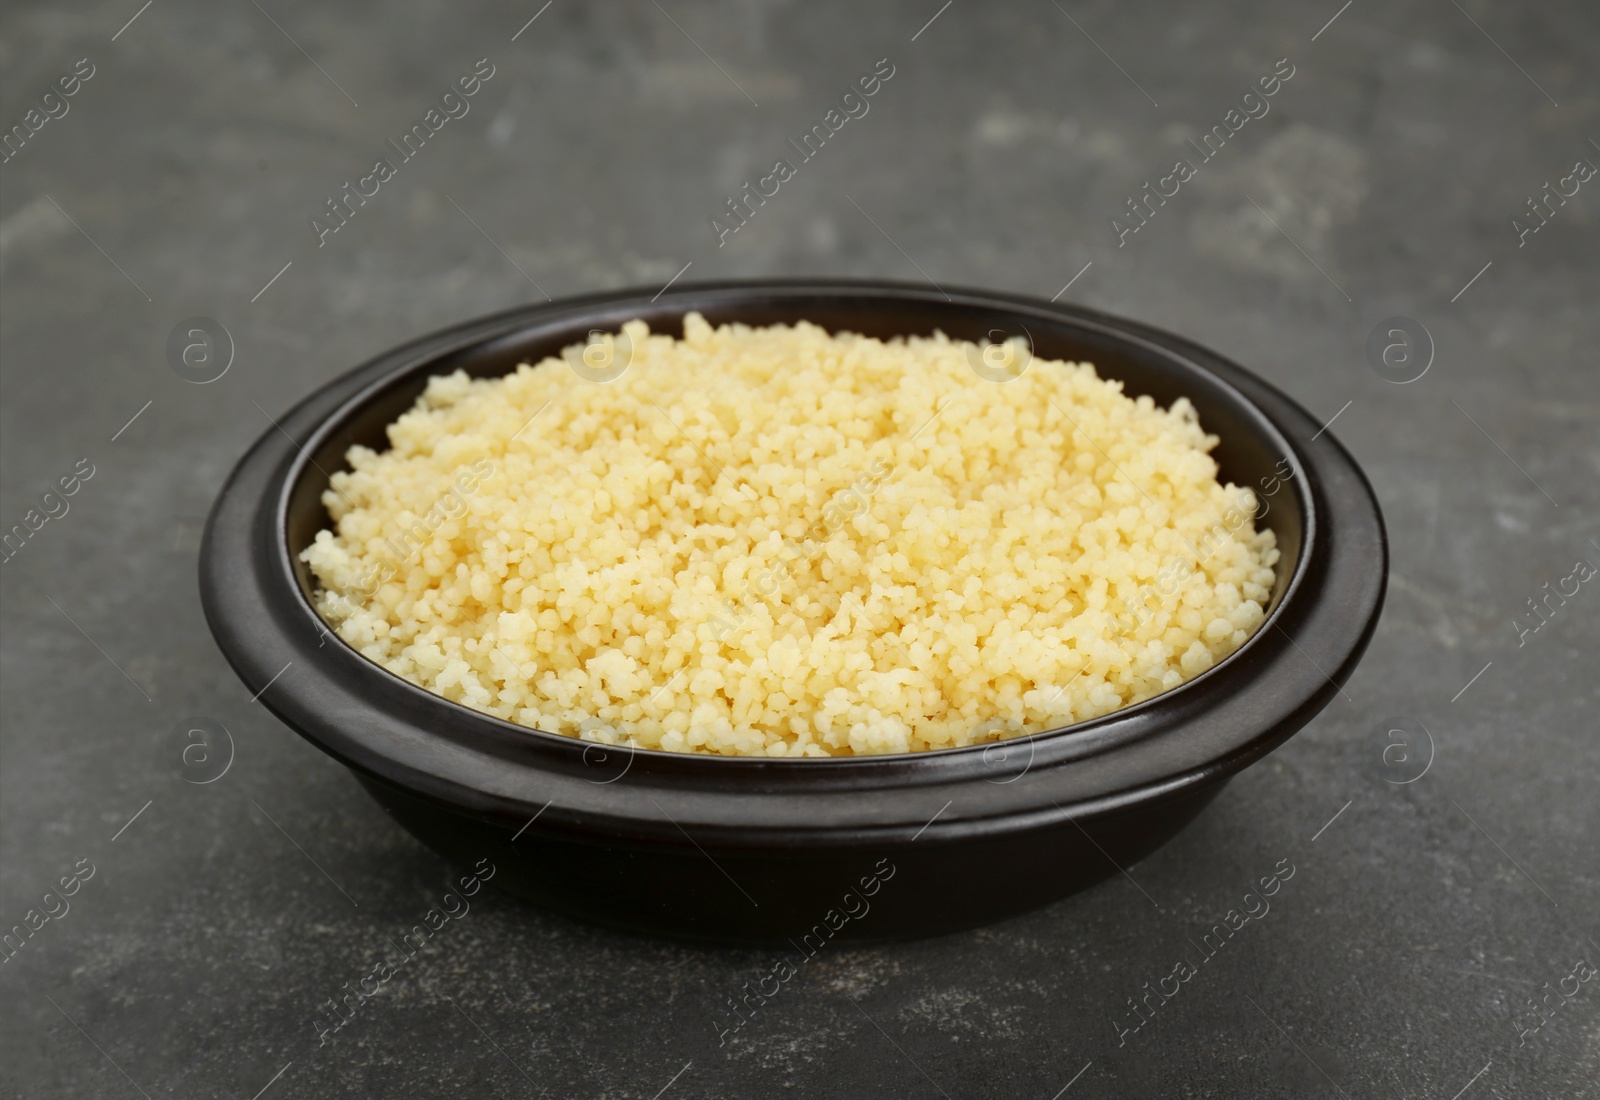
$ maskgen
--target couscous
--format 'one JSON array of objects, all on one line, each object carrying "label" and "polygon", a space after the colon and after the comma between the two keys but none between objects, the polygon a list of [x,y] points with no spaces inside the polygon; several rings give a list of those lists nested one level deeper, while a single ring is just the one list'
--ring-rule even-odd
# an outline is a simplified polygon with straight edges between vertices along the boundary
[{"label": "couscous", "polygon": [[413,408],[389,427],[387,452],[354,446],[323,500],[334,522],[302,554],[320,584],[317,608],[342,639],[381,666],[441,696],[529,727],[608,744],[719,755],[813,757],[915,752],[981,743],[1099,716],[1177,686],[1235,651],[1262,622],[1278,556],[1271,530],[1256,531],[1253,492],[1219,482],[1209,437],[1185,398],[1163,409],[1082,364],[1032,359],[1022,344],[979,346],[940,335],[882,340],[812,326],[714,326],[690,312],[679,340],[630,321],[619,334],[491,380],[436,376]]}]

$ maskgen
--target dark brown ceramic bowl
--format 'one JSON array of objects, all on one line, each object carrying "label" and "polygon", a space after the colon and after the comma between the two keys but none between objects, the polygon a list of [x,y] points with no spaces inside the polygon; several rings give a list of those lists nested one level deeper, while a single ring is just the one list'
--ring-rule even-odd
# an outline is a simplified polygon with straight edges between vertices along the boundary
[{"label": "dark brown ceramic bowl", "polygon": [[[251,447],[227,481],[210,516],[199,565],[202,601],[217,642],[247,686],[288,726],[352,769],[373,795],[425,844],[467,866],[486,856],[498,869],[494,886],[580,920],[646,933],[728,942],[901,939],[967,928],[1051,902],[1132,864],[1170,838],[1214,797],[1229,778],[1306,725],[1351,673],[1379,617],[1387,574],[1386,537],[1373,491],[1347,452],[1298,405],[1239,366],[1187,341],[1134,322],[1020,296],[863,281],[795,280],[709,284],[603,294],[512,310],[423,338],[380,356],[305,399]],[[367,660],[325,629],[310,601],[313,581],[297,555],[329,520],[319,498],[350,445],[386,446],[384,427],[411,406],[430,376],[460,369],[480,378],[499,375],[640,316],[656,331],[679,334],[685,311],[753,325],[800,321],[882,337],[934,332],[975,340],[1025,333],[1040,358],[1093,361],[1100,373],[1164,405],[1187,395],[1219,444],[1222,479],[1272,492],[1265,517],[1283,553],[1265,624],[1240,650],[1180,688],[1095,720],[986,746],[914,754],[823,760],[744,759],[607,748],[497,720],[424,691]]]}]

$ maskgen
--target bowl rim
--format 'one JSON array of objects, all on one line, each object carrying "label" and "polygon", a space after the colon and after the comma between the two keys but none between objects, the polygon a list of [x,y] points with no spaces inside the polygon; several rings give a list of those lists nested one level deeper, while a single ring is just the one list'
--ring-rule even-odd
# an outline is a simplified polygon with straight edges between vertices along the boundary
[{"label": "bowl rim", "polygon": [[[1262,638],[1304,580],[1316,525],[1316,506],[1303,490],[1302,478],[1288,482],[1300,498],[1305,531],[1289,577],[1261,623],[1239,648],[1196,676],[1172,688],[1110,712],[1060,726],[980,744],[910,752],[820,757],[772,757],[687,753],[658,749],[583,742],[668,760],[703,759],[733,767],[763,764],[814,771],[896,758],[926,759],[949,754],[968,754],[1038,739],[1065,738],[1089,731],[1104,720],[1152,704],[1211,678]],[[301,445],[301,453],[283,480],[277,501],[277,522],[275,527],[286,562],[297,557],[288,543],[289,514],[296,483],[306,475],[314,453],[369,401],[395,384],[395,374],[414,372],[415,366],[377,378],[348,398],[322,419],[314,434]],[[438,695],[366,657],[332,631],[327,636],[393,682],[394,689],[415,695],[418,703],[442,700],[446,705],[464,708],[519,736],[533,735],[570,742],[573,738],[495,716]],[[328,624],[297,585],[300,609],[319,630]],[[1294,453],[1281,432],[1268,420],[1273,443],[1286,453]],[[1218,379],[1243,405],[1249,400],[1234,387]],[[1137,337],[1123,334],[1127,342],[1141,342]],[[688,284],[691,290],[707,284]]]},{"label": "bowl rim", "polygon": [[[439,775],[441,741],[492,760],[553,793],[540,810],[551,808],[575,777],[590,788],[606,788],[627,774],[667,801],[692,792],[732,794],[715,788],[732,780],[763,794],[851,794],[868,785],[931,789],[977,778],[1002,787],[1033,773],[1093,759],[1173,732],[1174,718],[1207,707],[1221,684],[1252,682],[1238,670],[1277,662],[1288,650],[1271,635],[1275,629],[1300,650],[1283,625],[1292,621],[1326,560],[1324,513],[1331,509],[1319,485],[1330,470],[1353,482],[1357,492],[1342,494],[1343,522],[1367,527],[1381,553],[1377,584],[1359,601],[1365,622],[1331,675],[1302,649],[1322,681],[1298,709],[1310,711],[1278,737],[1271,729],[1220,757],[1173,762],[1095,798],[1071,797],[1074,806],[1108,805],[1237,770],[1291,734],[1340,688],[1376,624],[1386,576],[1387,540],[1371,486],[1332,436],[1314,456],[1290,431],[1317,423],[1288,398],[1240,366],[1177,336],[1085,308],[1011,294],[885,281],[801,278],[686,283],[662,293],[634,287],[513,308],[408,341],[329,382],[284,414],[241,459],[216,501],[201,551],[201,587],[208,620],[229,660],[262,702],[312,742],[365,774],[484,813],[538,805],[521,785],[448,767]],[[820,758],[732,756],[603,745],[525,726],[446,699],[396,675],[347,644],[329,629],[301,589],[288,534],[293,494],[320,449],[373,399],[412,378],[449,372],[445,360],[528,339],[534,331],[588,326],[597,314],[671,313],[844,296],[935,310],[986,310],[1070,325],[1195,373],[1255,422],[1267,445],[1292,463],[1291,488],[1304,521],[1293,569],[1262,623],[1238,650],[1181,685],[1102,716],[992,742],[918,752]],[[339,722],[313,713],[328,694],[292,679],[273,693],[262,650],[276,648],[318,662],[342,660],[342,672],[362,682],[343,693],[363,697],[386,696],[387,712],[409,714],[410,744],[385,746],[383,736],[340,736]],[[279,628],[252,642],[237,627],[242,589]],[[256,544],[252,570],[227,569],[222,545],[229,530],[236,550],[245,520]],[[243,516],[223,506],[252,472],[263,489]],[[586,807],[589,817],[637,818],[614,798]],[[777,823],[747,808],[731,817],[748,827],[773,828]],[[1014,752],[1028,755],[1016,776],[994,766],[996,750],[1001,764]],[[547,826],[584,815],[576,806],[562,806]],[[861,822],[869,831],[888,822]]]}]

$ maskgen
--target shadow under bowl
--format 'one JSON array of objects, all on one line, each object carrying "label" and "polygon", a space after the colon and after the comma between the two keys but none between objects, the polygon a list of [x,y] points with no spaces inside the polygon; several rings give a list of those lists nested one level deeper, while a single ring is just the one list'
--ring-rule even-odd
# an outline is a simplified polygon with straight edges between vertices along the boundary
[{"label": "shadow under bowl", "polygon": [[[1382,607],[1387,571],[1386,537],[1374,493],[1348,453],[1297,404],[1241,367],[1178,336],[1085,309],[988,291],[950,291],[880,281],[786,280],[705,284],[601,294],[511,310],[412,341],[335,380],[284,415],[243,456],[216,500],[199,555],[204,610],[219,646],[251,692],[288,726],[353,770],[369,792],[426,845],[467,867],[487,858],[500,889],[583,921],[648,934],[729,943],[792,943],[809,953],[825,942],[905,939],[970,928],[1056,900],[1124,869],[1175,835],[1240,771],[1299,730],[1341,689],[1368,643]],[[320,498],[353,443],[384,450],[386,426],[411,407],[430,377],[460,369],[475,377],[496,377],[635,318],[674,336],[691,309],[715,323],[810,323],[880,337],[943,333],[980,342],[1022,334],[1039,358],[1092,362],[1099,373],[1164,406],[1185,395],[1219,443],[1220,479],[1256,489],[1282,554],[1265,624],[1235,653],[1181,687],[1098,719],[989,745],[922,753],[820,760],[728,758],[607,747],[511,724],[444,699],[392,675],[332,635],[312,606],[313,579],[297,555],[330,522]]]}]

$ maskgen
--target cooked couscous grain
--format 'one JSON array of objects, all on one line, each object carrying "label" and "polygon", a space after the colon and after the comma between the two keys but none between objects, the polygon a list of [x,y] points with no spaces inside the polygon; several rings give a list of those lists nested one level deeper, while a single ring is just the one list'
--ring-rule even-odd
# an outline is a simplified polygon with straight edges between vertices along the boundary
[{"label": "cooked couscous grain", "polygon": [[1098,716],[1181,684],[1236,650],[1261,623],[1278,555],[1271,530],[1255,531],[1252,491],[1218,483],[1209,437],[1185,398],[1164,410],[1082,365],[1036,359],[1012,382],[985,381],[972,367],[978,347],[939,335],[884,341],[812,326],[715,327],[691,312],[679,341],[631,321],[611,351],[628,369],[609,383],[586,380],[580,348],[491,381],[442,376],[388,429],[389,451],[353,447],[323,500],[335,523],[302,553],[321,585],[317,606],[343,639],[383,667],[446,698],[528,726],[594,741],[681,752],[799,757],[911,752],[973,744]]}]

